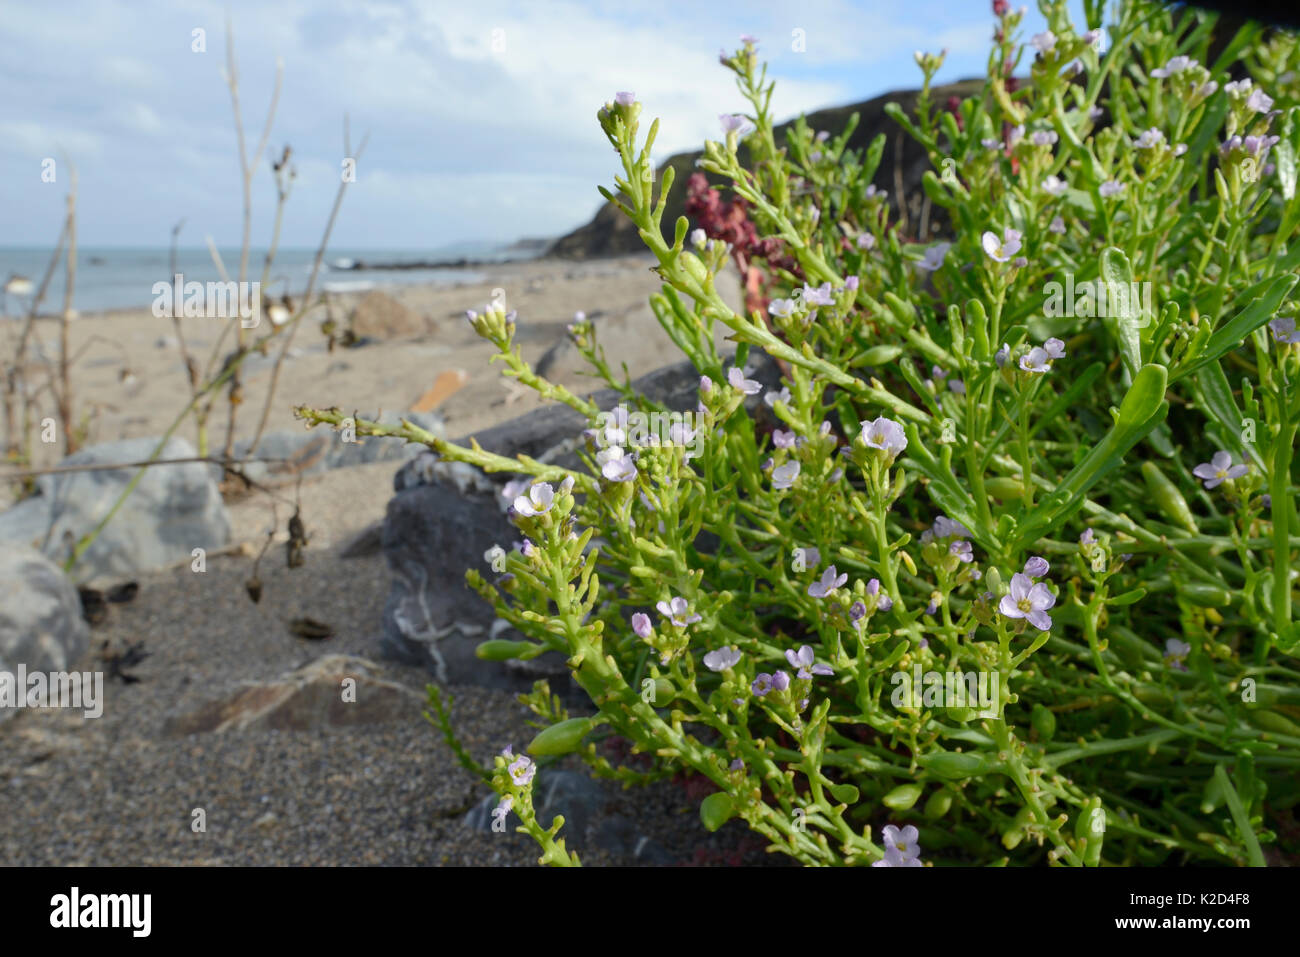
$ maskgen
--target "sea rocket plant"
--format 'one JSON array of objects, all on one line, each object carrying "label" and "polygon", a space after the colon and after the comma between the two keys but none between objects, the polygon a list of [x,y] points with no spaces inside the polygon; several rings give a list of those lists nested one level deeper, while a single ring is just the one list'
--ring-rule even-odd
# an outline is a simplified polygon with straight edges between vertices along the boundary
[{"label": "sea rocket plant", "polygon": [[[1086,25],[1072,25],[1062,3],[1040,3],[1048,28],[1024,44],[1020,12],[999,1],[987,82],[957,102],[936,103],[930,85],[943,56],[923,54],[915,110],[886,110],[934,168],[890,205],[889,130],[821,135],[800,121],[778,130],[754,39],[720,58],[739,88],[689,181],[685,217],[664,221],[675,173],[649,164],[658,124],[642,127],[643,102],[621,93],[597,112],[622,169],[606,196],[646,242],[665,285],[650,307],[697,377],[700,448],[577,445],[582,469],[453,445],[414,426],[356,422],[357,434],[396,435],[487,471],[529,476],[506,497],[531,553],[506,552],[504,573],[469,570],[467,580],[522,637],[484,641],[479,653],[489,660],[561,652],[595,713],[571,718],[542,682],[525,700],[546,727],[528,747],[538,768],[574,752],[599,775],[631,784],[688,768],[715,789],[699,808],[706,828],[738,818],[776,850],[807,864],[1247,864],[1297,852],[1285,809],[1300,800],[1295,573],[1300,534],[1293,449],[1300,417],[1297,315],[1300,46],[1288,32],[1225,34],[1205,14],[1132,0],[1118,4],[1101,50],[1102,4],[1085,0]],[[432,710],[446,738],[510,804],[551,864],[577,860],[531,813],[532,766],[502,755],[484,769],[459,745],[437,689]],[[515,379],[597,423],[594,403],[535,375],[515,342],[514,319],[495,307],[471,319]],[[893,705],[895,677],[912,672],[996,677],[997,694],[987,711],[940,701]],[[1081,296],[1062,314],[1046,314],[1047,286],[1068,278],[1073,287],[1154,288],[1150,314]],[[579,346],[604,381],[638,409],[663,411],[612,373],[586,325]],[[609,760],[606,733],[653,757],[653,773]],[[740,313],[719,290],[728,282],[746,291]],[[339,410],[302,410],[307,419],[339,425]],[[910,194],[926,206],[922,236]]]}]

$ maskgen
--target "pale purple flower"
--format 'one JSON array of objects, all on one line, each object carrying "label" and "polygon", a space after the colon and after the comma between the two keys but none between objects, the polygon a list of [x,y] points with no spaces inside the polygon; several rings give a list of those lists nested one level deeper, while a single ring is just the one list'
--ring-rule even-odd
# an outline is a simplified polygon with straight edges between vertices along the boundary
[{"label": "pale purple flower", "polygon": [[849,610],[849,618],[852,623],[857,624],[865,617],[866,611],[866,605],[861,601],[855,601],[851,606]]},{"label": "pale purple flower", "polygon": [[1099,188],[1100,195],[1104,198],[1108,198],[1116,195],[1124,190],[1125,184],[1115,180],[1109,180],[1102,183]]},{"label": "pale purple flower", "polygon": [[1050,175],[1044,179],[1042,186],[1043,190],[1053,196],[1058,197],[1062,195],[1067,191],[1068,187],[1067,183],[1055,175]]},{"label": "pale purple flower", "polygon": [[919,867],[923,866],[920,860],[914,857],[910,858],[905,857],[901,852],[893,849],[887,849],[882,859],[877,861],[873,862],[872,867]]},{"label": "pale purple flower", "polygon": [[531,558],[535,557],[538,551],[535,545],[526,537],[519,545],[519,551],[524,557]]},{"label": "pale purple flower", "polygon": [[940,242],[926,249],[921,262],[917,263],[917,268],[927,271],[934,271],[941,267],[952,244],[945,242]]},{"label": "pale purple flower", "polygon": [[848,574],[837,574],[837,568],[832,564],[823,574],[821,580],[808,585],[807,594],[812,597],[821,598],[825,597],[846,583]]},{"label": "pale purple flower", "polygon": [[1044,348],[1035,346],[1019,359],[1019,366],[1024,371],[1034,373],[1044,373],[1050,370],[1050,356]]},{"label": "pale purple flower", "polygon": [[1058,338],[1053,337],[1048,339],[1044,342],[1043,347],[1049,358],[1053,360],[1065,357],[1065,343]]},{"label": "pale purple flower", "polygon": [[701,616],[697,614],[690,614],[689,604],[685,598],[679,597],[672,597],[671,602],[660,600],[655,607],[664,617],[669,618],[673,625],[682,628],[702,620]]},{"label": "pale purple flower", "polygon": [[809,645],[804,645],[797,651],[786,649],[785,656],[791,667],[815,675],[829,676],[833,675],[833,670],[827,665],[815,663],[815,656],[813,648]]},{"label": "pale purple flower", "polygon": [[1254,112],[1261,113],[1267,112],[1273,107],[1274,100],[1263,92],[1261,89],[1256,89],[1247,97],[1246,106]]},{"label": "pale purple flower", "polygon": [[703,658],[704,665],[714,672],[721,672],[732,668],[740,661],[741,653],[735,647],[727,646],[705,654]]},{"label": "pale purple flower", "polygon": [[912,867],[923,866],[919,860],[920,850],[918,843],[919,833],[915,826],[909,824],[901,829],[893,825],[886,825],[882,830],[882,839],[886,847],[886,855],[883,861],[875,862],[872,866],[905,866]]},{"label": "pale purple flower", "polygon": [[903,452],[907,447],[908,441],[901,424],[891,419],[882,416],[870,422],[862,424],[861,437],[868,447],[879,449],[894,457]]},{"label": "pale purple flower", "polygon": [[601,467],[602,475],[608,480],[614,482],[626,482],[634,480],[638,473],[635,463],[632,457],[623,453],[621,448],[615,447],[604,452],[617,452],[617,455],[610,455],[603,463]]},{"label": "pale purple flower", "polygon": [[1165,138],[1163,132],[1157,128],[1153,127],[1144,131],[1135,142],[1136,149],[1152,149],[1160,147],[1164,142]]},{"label": "pale purple flower", "polygon": [[632,106],[636,101],[636,96],[634,92],[626,91],[616,92],[615,101],[618,105],[628,107]]},{"label": "pale purple flower", "polygon": [[1268,150],[1279,141],[1280,137],[1276,135],[1264,136],[1248,135],[1241,141],[1242,148],[1253,157],[1261,157],[1266,154]]},{"label": "pale purple flower", "polygon": [[1058,140],[1058,133],[1048,130],[1040,130],[1031,133],[1031,142],[1037,146],[1049,146],[1055,144]]},{"label": "pale purple flower", "polygon": [[513,505],[516,512],[525,516],[533,516],[545,513],[551,508],[554,498],[554,491],[551,485],[547,483],[539,483],[529,488],[527,496],[521,495],[515,498]]},{"label": "pale purple flower", "polygon": [[691,232],[690,237],[691,244],[697,248],[704,246],[707,241],[707,235],[702,228],[696,228]]},{"label": "pale purple flower", "polygon": [[995,363],[999,368],[1004,367],[1009,360],[1010,352],[1010,346],[1005,342],[995,355]]},{"label": "pale purple flower", "polygon": [[963,540],[959,540],[951,543],[949,547],[949,554],[958,558],[961,563],[969,563],[973,561],[973,551],[970,542]]},{"label": "pale purple flower", "polygon": [[1030,39],[1030,43],[1038,53],[1046,55],[1054,50],[1057,37],[1049,30],[1035,35]]},{"label": "pale purple flower", "polygon": [[747,395],[751,395],[758,394],[762,389],[762,385],[758,381],[745,378],[743,371],[740,368],[732,366],[728,372],[728,381],[731,386],[743,392]]},{"label": "pale purple flower", "polygon": [[996,150],[1001,149],[1003,145],[1001,140],[994,138],[981,138],[981,144],[985,149],[992,150]]},{"label": "pale purple flower", "polygon": [[774,691],[782,692],[788,689],[790,682],[790,676],[784,671],[779,670],[772,675],[772,687]]},{"label": "pale purple flower", "polygon": [[851,275],[846,278],[845,283],[844,290],[848,292],[856,294],[860,285],[860,280],[858,276],[854,275]]},{"label": "pale purple flower", "polygon": [[1151,70],[1151,76],[1159,78],[1166,78],[1177,74],[1197,64],[1197,61],[1185,55],[1172,57],[1163,68],[1159,68]]},{"label": "pale purple flower", "polygon": [[774,448],[783,449],[793,448],[795,444],[795,433],[792,431],[784,431],[780,429],[774,429],[772,435]]},{"label": "pale purple flower", "polygon": [[1191,651],[1190,644],[1175,638],[1171,638],[1166,641],[1164,658],[1176,669],[1186,671],[1187,669],[1184,660]]},{"label": "pale purple flower", "polygon": [[782,490],[792,487],[800,472],[801,468],[799,461],[790,461],[774,469],[772,473],[772,479],[773,489]]},{"label": "pale purple flower", "polygon": [[1080,534],[1079,541],[1081,545],[1090,545],[1095,543],[1096,539],[1094,530],[1090,527]]},{"label": "pale purple flower", "polygon": [[1060,235],[1066,233],[1066,227],[1063,217],[1059,216],[1054,217],[1048,227],[1050,232]]},{"label": "pale purple flower", "polygon": [[953,379],[948,382],[948,387],[950,391],[956,394],[962,395],[966,394],[966,387],[963,381],[959,379]]},{"label": "pale purple flower", "polygon": [[1016,573],[1011,580],[1009,593],[1002,597],[999,606],[1000,611],[1005,617],[1026,619],[1041,631],[1046,631],[1051,628],[1052,622],[1046,611],[1054,606],[1056,598],[1042,582],[1035,583],[1029,576],[1023,573]]},{"label": "pale purple flower", "polygon": [[747,118],[740,114],[719,114],[719,120],[722,128],[725,134],[736,133],[743,136],[752,128]]},{"label": "pale purple flower", "polygon": [[772,676],[767,673],[759,673],[751,684],[751,692],[757,697],[762,697],[772,690]]},{"label": "pale purple flower", "polygon": [[713,389],[713,383],[710,377],[706,375],[702,375],[700,381],[700,391],[707,394]]},{"label": "pale purple flower", "polygon": [[1007,143],[1009,147],[1013,147],[1021,141],[1025,134],[1025,127],[1022,123],[1013,127],[1008,131],[1007,138]]},{"label": "pale purple flower", "polygon": [[764,394],[764,403],[770,407],[774,407],[776,402],[781,402],[788,405],[791,400],[791,394],[788,388],[783,386],[779,391],[770,391]]},{"label": "pale purple flower", "polygon": [[514,762],[508,765],[508,771],[514,784],[518,786],[526,786],[531,782],[536,772],[536,765],[527,755],[520,755]]},{"label": "pale purple flower", "polygon": [[816,288],[805,284],[802,290],[803,301],[809,305],[824,306],[830,306],[834,303],[831,290],[831,285],[828,280]]},{"label": "pale purple flower", "polygon": [[769,303],[768,310],[771,316],[782,318],[786,318],[792,315],[796,308],[796,303],[791,299],[774,299]]},{"label": "pale purple flower", "polygon": [[1300,343],[1300,331],[1297,331],[1297,322],[1295,317],[1282,317],[1269,321],[1269,327],[1273,334],[1275,341],[1290,344]]},{"label": "pale purple flower", "polygon": [[745,46],[755,46],[759,42],[757,38],[749,34],[743,34],[739,36],[741,41]]},{"label": "pale purple flower", "polygon": [[863,232],[857,237],[856,244],[860,250],[870,250],[875,246],[876,242],[874,235],[867,232]]},{"label": "pale purple flower", "polygon": [[1224,91],[1232,98],[1239,98],[1242,94],[1246,94],[1251,90],[1253,83],[1251,79],[1247,77],[1237,81],[1229,82],[1224,85]]},{"label": "pale purple flower", "polygon": [[652,630],[651,620],[647,614],[638,612],[633,614],[631,620],[634,633],[640,638],[645,639],[650,637]]},{"label": "pale purple flower", "polygon": [[888,196],[888,192],[880,189],[873,183],[868,185],[865,191],[865,196],[868,198],[878,198],[883,201]]},{"label": "pale purple flower", "polygon": [[1042,578],[1047,575],[1050,569],[1050,565],[1044,558],[1037,556],[1032,556],[1025,564],[1023,568],[1023,574],[1032,579]]},{"label": "pale purple flower", "polygon": [[939,539],[944,539],[956,536],[963,538],[972,538],[972,532],[961,523],[947,518],[946,515],[940,514],[936,518],[931,530],[933,537]]},{"label": "pale purple flower", "polygon": [[816,568],[820,561],[820,550],[814,546],[810,546],[803,549],[805,561],[808,567]]},{"label": "pale purple flower", "polygon": [[986,231],[982,234],[981,241],[982,246],[987,255],[998,262],[1007,262],[1021,249],[1021,234],[1018,230],[1007,228],[1004,232],[1001,241],[993,231]]},{"label": "pale purple flower", "polygon": [[1249,464],[1232,465],[1232,456],[1227,451],[1217,451],[1212,458],[1210,463],[1200,464],[1193,469],[1193,474],[1203,480],[1205,489],[1213,489],[1227,480],[1233,480],[1245,475],[1249,470]]}]

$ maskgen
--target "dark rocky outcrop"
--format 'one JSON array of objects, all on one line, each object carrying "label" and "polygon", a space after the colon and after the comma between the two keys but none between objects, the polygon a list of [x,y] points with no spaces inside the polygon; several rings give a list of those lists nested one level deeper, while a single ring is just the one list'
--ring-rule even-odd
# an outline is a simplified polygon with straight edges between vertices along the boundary
[{"label": "dark rocky outcrop", "polygon": [[[900,197],[905,203],[907,218],[914,233],[923,202],[921,176],[931,165],[922,147],[883,112],[887,103],[896,102],[909,114],[914,109],[919,90],[894,91],[861,103],[826,109],[806,114],[808,127],[838,135],[855,111],[861,119],[848,144],[848,149],[863,150],[882,132],[887,135],[886,146],[873,182],[880,188],[888,191],[894,217],[898,217]],[[579,259],[644,252],[644,245],[631,221],[607,201],[590,222],[555,241],[548,254],[559,257]],[[675,179],[663,220],[666,241],[671,242],[675,221],[684,213],[687,178],[697,170],[695,162],[702,155],[701,150],[673,155],[658,170],[659,181],[668,165],[674,167]],[[931,100],[941,109],[950,96],[967,97],[980,90],[984,80],[968,80],[931,88]],[[777,126],[777,144],[783,143],[786,132],[794,126],[792,121]],[[711,185],[722,186],[723,179],[708,173]],[[740,155],[742,164],[748,163],[748,152],[742,145]],[[931,223],[940,222],[932,209]]]}]

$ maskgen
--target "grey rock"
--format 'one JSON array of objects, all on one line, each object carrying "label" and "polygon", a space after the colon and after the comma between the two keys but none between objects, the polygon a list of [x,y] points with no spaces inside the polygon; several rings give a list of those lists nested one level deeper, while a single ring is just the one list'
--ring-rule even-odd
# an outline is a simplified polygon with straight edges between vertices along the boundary
[{"label": "grey rock", "polygon": [[[88,627],[82,616],[81,602],[75,587],[60,568],[39,552],[25,545],[10,545],[0,550],[0,672],[14,674],[21,663],[30,672],[48,672],[69,670],[87,650],[89,641]],[[16,713],[9,708],[0,708],[0,722]]]},{"label": "grey rock", "polygon": [[[494,542],[506,549],[516,535],[489,495],[463,494],[451,485],[425,484],[402,490],[388,504],[382,538],[383,551],[394,578],[383,614],[381,645],[383,653],[408,663],[436,663],[442,680],[455,681],[445,658],[439,665],[434,643],[452,634],[481,641],[494,617],[492,609],[467,587],[463,575],[472,566],[491,573],[482,555]],[[451,639],[440,642],[459,665],[459,649]],[[475,627],[479,634],[468,634]]]},{"label": "grey rock", "polygon": [[[149,466],[120,509],[71,571],[76,583],[99,579],[121,580],[189,558],[194,548],[216,549],[229,543],[229,520],[211,469],[201,462]],[[0,542],[34,545],[57,563],[66,559],[74,545],[107,515],[138,469],[121,465],[147,460],[158,442],[152,438],[138,438],[87,446],[60,464],[104,466],[90,470],[45,474],[38,479],[39,498],[23,503],[0,518]],[[173,437],[164,448],[159,461],[196,457],[197,453],[187,440]]]},{"label": "grey rock", "polygon": [[[631,818],[614,810],[616,803],[606,785],[582,772],[551,768],[539,771],[533,787],[534,807],[539,825],[549,829],[557,815],[563,816],[565,822],[560,832],[568,849],[579,852],[588,848],[599,848],[629,861],[648,866],[670,866],[676,863],[673,856],[652,839],[639,833],[636,824]],[[467,813],[464,822],[474,830],[492,832],[493,811],[501,801],[496,794],[488,794]],[[514,833],[521,822],[513,811],[505,816],[505,833]]]},{"label": "grey rock", "polygon": [[[556,403],[495,426],[456,440],[457,445],[468,445],[472,437],[485,449],[507,457],[524,455],[569,468],[579,468],[580,461],[574,451],[587,424],[582,415],[566,406]],[[694,410],[699,400],[700,375],[690,362],[682,362],[659,369],[633,381],[632,386],[637,393],[665,406],[668,410],[682,412]],[[779,388],[780,370],[772,359],[760,351],[753,351],[748,360],[749,376],[763,384],[764,391]],[[612,409],[623,399],[616,390],[606,389],[591,393],[587,398],[604,411]],[[767,410],[762,404],[761,393],[747,398],[746,405],[752,414]],[[731,363],[724,359],[724,368]]]}]

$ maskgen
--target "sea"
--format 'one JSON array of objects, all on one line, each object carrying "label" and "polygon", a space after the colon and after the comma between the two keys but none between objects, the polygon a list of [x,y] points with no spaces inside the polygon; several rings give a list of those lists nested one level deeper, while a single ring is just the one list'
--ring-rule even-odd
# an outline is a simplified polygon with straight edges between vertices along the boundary
[{"label": "sea", "polygon": [[[325,254],[317,281],[317,291],[354,292],[387,285],[482,282],[486,276],[474,267],[534,258],[540,250],[534,243],[501,244],[471,243],[426,250],[330,249]],[[73,307],[82,316],[116,310],[146,308],[155,300],[154,285],[159,282],[172,283],[169,248],[78,246]],[[309,281],[316,249],[283,248],[279,249],[262,295],[275,299],[286,293],[293,297],[303,293]],[[47,270],[53,251],[52,247],[0,247],[0,287],[15,275],[29,279],[35,292]],[[186,282],[220,281],[220,276],[207,247],[176,249],[176,269]],[[41,315],[63,314],[65,267],[60,260],[38,310]],[[6,295],[2,313],[10,318],[28,314],[31,295]],[[263,272],[266,249],[253,249],[249,254],[248,281],[260,281]],[[237,279],[240,253],[237,249],[218,249],[229,278]],[[423,268],[398,268],[418,263]]]}]

